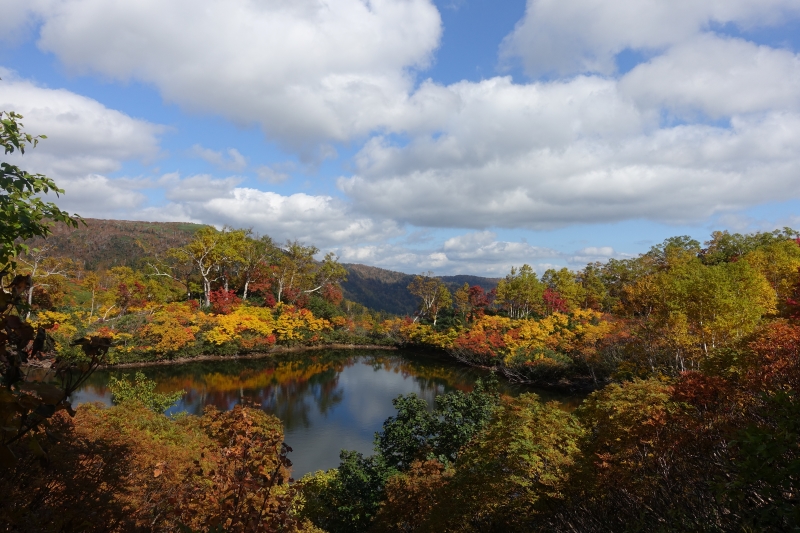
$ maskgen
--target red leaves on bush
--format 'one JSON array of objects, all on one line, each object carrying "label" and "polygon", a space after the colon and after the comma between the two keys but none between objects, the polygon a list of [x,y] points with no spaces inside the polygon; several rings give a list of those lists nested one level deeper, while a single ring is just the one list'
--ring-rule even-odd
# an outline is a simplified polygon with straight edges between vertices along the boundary
[{"label": "red leaves on bush", "polygon": [[453,343],[455,349],[470,353],[470,354],[488,357],[496,357],[500,350],[506,346],[501,332],[497,331],[473,330],[468,330],[455,339]]},{"label": "red leaves on bush", "polygon": [[219,290],[210,292],[210,299],[213,312],[217,314],[228,314],[233,311],[234,308],[241,304],[241,300],[234,291],[227,291],[221,288]]}]

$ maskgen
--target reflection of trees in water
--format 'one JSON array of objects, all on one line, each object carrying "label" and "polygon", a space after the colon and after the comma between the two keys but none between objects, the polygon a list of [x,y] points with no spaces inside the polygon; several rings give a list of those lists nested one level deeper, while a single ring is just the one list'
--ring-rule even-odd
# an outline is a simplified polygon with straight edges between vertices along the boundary
[{"label": "reflection of trees in water", "polygon": [[465,391],[471,391],[477,378],[483,377],[486,373],[476,369],[459,365],[448,365],[437,361],[425,360],[414,360],[398,355],[377,355],[368,357],[365,362],[370,365],[376,370],[398,373],[405,378],[412,378],[419,384],[421,391],[437,391],[441,393],[457,389]]},{"label": "reflection of trees in water", "polygon": [[[310,414],[314,408],[323,416],[343,400],[344,392],[340,390],[338,376],[344,368],[355,364],[356,359],[351,356],[337,359],[313,357],[303,360],[278,363],[271,361],[237,361],[227,365],[213,364],[191,364],[182,366],[142,369],[149,378],[156,380],[158,392],[187,391],[176,408],[194,414],[201,414],[206,405],[211,405],[223,410],[230,410],[244,398],[248,398],[263,406],[264,410],[279,417],[288,431],[299,425],[310,427]],[[98,395],[106,394],[110,375],[120,377],[131,372],[115,371],[95,374],[83,389]]]},{"label": "reflection of trees in water", "polygon": [[318,373],[303,381],[291,381],[273,385],[268,390],[260,391],[256,399],[265,411],[275,415],[282,420],[287,431],[294,429],[301,426],[306,428],[311,426],[310,414],[315,407],[319,414],[326,416],[332,408],[341,402],[344,396],[344,392],[339,386],[339,375],[341,370],[330,369],[324,372]]},{"label": "reflection of trees in water", "polygon": [[[310,427],[310,416],[314,409],[324,416],[336,405],[342,401],[343,393],[338,386],[338,375],[345,367],[355,363],[351,360],[321,363],[311,360],[258,369],[248,368],[239,369],[238,373],[211,372],[194,378],[191,383],[186,382],[188,376],[180,376],[180,383],[188,392],[184,399],[182,408],[192,413],[200,413],[205,405],[213,405],[220,409],[231,409],[245,397],[261,405],[264,410],[279,417],[287,430],[300,426]],[[174,379],[160,385],[166,389],[180,388]]]},{"label": "reflection of trees in water", "polygon": [[[235,360],[99,372],[93,374],[83,388],[87,392],[99,397],[106,395],[109,376],[133,375],[138,369],[157,382],[159,393],[185,389],[187,393],[179,404],[177,409],[200,415],[206,405],[213,405],[220,409],[230,410],[246,396],[263,406],[264,410],[279,417],[289,432],[293,428],[310,426],[312,413],[316,412],[325,417],[343,401],[345,392],[339,384],[339,375],[344,369],[358,363],[369,365],[376,372],[390,372],[414,381],[418,389],[417,394],[433,405],[435,396],[455,389],[472,391],[476,378],[488,376],[486,371],[428,357],[413,358],[394,352],[378,352],[366,355],[355,355],[351,352],[311,352],[291,359]],[[500,381],[501,392],[514,395],[533,389],[511,385]],[[569,398],[536,391],[545,399],[557,399],[570,406],[577,404],[581,398]]]}]

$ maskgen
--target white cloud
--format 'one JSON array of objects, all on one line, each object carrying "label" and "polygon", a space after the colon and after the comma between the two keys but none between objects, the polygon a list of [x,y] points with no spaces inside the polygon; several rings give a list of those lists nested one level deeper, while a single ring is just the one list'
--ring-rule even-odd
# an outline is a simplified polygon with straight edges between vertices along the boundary
[{"label": "white cloud", "polygon": [[[413,99],[436,92],[438,104],[425,117],[443,116],[437,135],[420,133],[406,145],[393,144],[381,136],[369,140],[356,157],[356,175],[339,179],[339,185],[361,211],[425,227],[458,227],[480,229],[496,227],[541,229],[580,223],[608,222],[640,218],[670,223],[698,221],[710,216],[800,194],[800,115],[796,110],[797,60],[793,54],[767,50],[740,41],[704,40],[706,46],[741,55],[744,74],[725,75],[720,71],[709,85],[700,84],[692,98],[680,81],[692,75],[692,65],[684,65],[685,76],[674,73],[678,81],[666,82],[657,98],[647,91],[662,79],[655,77],[648,85],[636,70],[621,82],[599,77],[578,77],[566,82],[513,84],[509,78],[497,78],[474,84],[465,82],[446,87],[422,87]],[[711,115],[716,97],[728,103],[717,104],[719,112],[729,113],[730,127],[693,123],[661,127],[658,116],[670,101],[691,101],[693,106]],[[765,94],[779,100],[773,110],[749,77],[767,71]],[[739,91],[740,100],[724,97]],[[658,61],[640,68],[659,68]],[[437,106],[448,112],[436,113]]]},{"label": "white cloud", "polygon": [[24,38],[26,32],[30,30],[36,19],[38,14],[46,10],[50,3],[50,0],[27,0],[23,1],[15,0],[0,0],[0,12],[2,15],[0,18],[0,43],[4,43],[13,45]]},{"label": "white cloud", "polygon": [[545,259],[560,260],[564,255],[556,250],[534,246],[524,242],[499,241],[495,233],[488,231],[466,233],[447,239],[441,247],[432,249],[411,248],[400,244],[389,244],[342,246],[336,249],[342,262],[364,263],[407,273],[418,273],[431,270],[438,275],[446,275],[466,273],[496,277],[505,276],[514,265],[530,264],[542,272],[550,266],[538,269],[538,261]]},{"label": "white cloud", "polygon": [[192,176],[182,179],[174,175],[169,175],[160,181],[168,186],[166,197],[172,202],[160,207],[151,207],[134,214],[136,218],[202,221],[216,226],[251,227],[262,234],[268,234],[279,242],[289,239],[295,239],[327,248],[349,242],[367,242],[388,239],[402,234],[401,228],[392,221],[379,221],[354,215],[344,203],[329,196],[315,196],[299,193],[286,196],[271,192],[248,188],[236,187],[239,178],[213,179],[208,176]]},{"label": "white cloud", "polygon": [[589,263],[600,262],[604,262],[612,258],[623,258],[630,257],[629,255],[616,252],[613,247],[607,246],[590,246],[577,251],[573,255],[566,257],[568,264],[578,267],[582,267]]},{"label": "white cloud", "polygon": [[127,218],[119,215],[134,212],[146,205],[147,197],[132,186],[130,182],[119,180],[113,180],[101,175],[86,175],[88,176],[66,178],[58,181],[58,185],[65,190],[65,194],[56,199],[53,195],[46,195],[45,200],[54,202],[62,209],[72,213],[76,213],[85,218]]},{"label": "white cloud", "polygon": [[578,255],[608,257],[612,257],[616,254],[613,248],[614,247],[604,246],[602,247],[586,247],[578,251]]},{"label": "white cloud", "polygon": [[407,70],[427,66],[441,34],[440,15],[430,0],[302,0],[263,2],[252,0],[195,0],[118,2],[110,3],[104,0],[62,0],[39,13],[43,20],[39,48],[55,54],[72,72],[94,72],[119,80],[135,79],[154,84],[166,99],[190,109],[220,114],[240,124],[259,123],[267,134],[289,145],[308,148],[309,142],[330,139],[339,141],[366,134],[389,121],[397,113],[414,81]]},{"label": "white cloud", "polygon": [[615,69],[615,55],[626,49],[656,52],[675,44],[687,41],[713,25],[735,24],[744,29],[760,26],[779,24],[800,14],[800,4],[795,0],[672,0],[668,2],[660,0],[574,0],[566,2],[555,0],[528,0],[525,16],[503,43],[501,54],[507,59],[519,56],[528,73],[534,77],[548,73],[564,75],[583,72],[613,73]]},{"label": "white cloud", "polygon": [[511,264],[530,262],[534,259],[546,257],[556,257],[560,254],[554,250],[530,245],[525,242],[517,242],[497,241],[495,232],[483,231],[464,234],[448,239],[444,243],[442,249],[449,260],[466,261],[473,263],[496,263],[500,261]]},{"label": "white cloud", "polygon": [[232,198],[235,187],[244,180],[238,177],[230,177],[222,179],[218,179],[206,174],[190,176],[182,179],[178,173],[170,173],[162,177],[159,181],[159,185],[165,188],[165,199],[176,202],[204,202],[219,198]]},{"label": "white cloud", "polygon": [[[56,55],[71,73],[93,73],[115,80],[139,80],[157,88],[167,101],[247,125],[255,123],[282,145],[298,152],[304,170],[360,146],[350,174],[337,182],[347,197],[278,193],[242,187],[244,177],[164,175],[159,179],[108,179],[126,161],[159,158],[158,136],[163,129],[69,92],[38,87],[0,71],[0,108],[14,107],[26,115],[27,130],[51,136],[25,159],[26,166],[64,180],[74,204],[97,216],[201,221],[218,225],[251,226],[280,240],[295,237],[324,247],[338,247],[344,258],[408,271],[477,272],[503,276],[511,266],[535,262],[536,269],[621,256],[611,248],[598,246],[564,254],[524,243],[500,241],[491,228],[540,228],[638,219],[680,224],[724,216],[756,204],[800,196],[800,55],[712,33],[710,29],[729,23],[742,28],[773,24],[800,14],[798,0],[530,0],[525,17],[504,43],[503,54],[521,57],[530,75],[553,72],[570,77],[521,85],[508,76],[444,86],[428,79],[416,86],[416,73],[430,63],[441,34],[441,20],[431,0],[273,0],[187,0],[108,3],[102,0],[37,0],[28,4],[0,2],[11,10],[0,27],[28,29],[35,18],[41,21],[39,47]],[[190,152],[228,172],[243,173],[249,161],[235,148],[216,150],[196,144]],[[420,229],[445,227],[478,230],[440,242],[424,242],[403,232],[405,223]],[[272,185],[288,181],[295,164],[266,162],[252,172]],[[615,79],[614,55],[627,48],[642,51],[650,59]],[[167,205],[149,207],[143,189],[162,189]],[[374,244],[388,238],[404,238],[407,244]]]},{"label": "white cloud", "polygon": [[123,113],[106,107],[97,101],[63,89],[51,89],[38,86],[28,81],[17,79],[11,71],[1,71],[0,76],[0,109],[22,113],[26,133],[47,135],[36,148],[26,152],[22,159],[10,157],[15,163],[23,165],[26,170],[43,173],[55,179],[84,177],[90,174],[105,174],[118,170],[124,161],[131,160],[151,161],[159,155],[158,137],[165,129],[161,126],[133,118]]},{"label": "white cloud", "polygon": [[636,67],[622,78],[620,85],[621,94],[633,98],[641,108],[665,108],[681,115],[690,117],[699,112],[715,119],[743,114],[764,112],[776,109],[800,111],[800,56],[791,52],[758,45],[742,40],[705,35],[677,45],[661,55]]},{"label": "white cloud", "polygon": [[225,152],[217,151],[196,144],[191,147],[191,154],[200,158],[220,168],[235,171],[243,171],[247,166],[247,160],[236,148],[228,148]]}]

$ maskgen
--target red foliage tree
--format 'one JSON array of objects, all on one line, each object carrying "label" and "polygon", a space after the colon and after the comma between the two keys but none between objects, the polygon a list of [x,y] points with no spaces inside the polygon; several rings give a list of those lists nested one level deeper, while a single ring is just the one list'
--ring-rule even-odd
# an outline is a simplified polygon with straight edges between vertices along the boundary
[{"label": "red foliage tree", "polygon": [[334,305],[338,305],[342,302],[343,298],[343,294],[341,290],[337,285],[331,284],[327,284],[322,290],[322,298]]},{"label": "red foliage tree", "polygon": [[210,299],[213,312],[217,314],[229,314],[236,307],[241,304],[241,299],[237,296],[235,292],[231,290],[227,291],[221,288],[216,291],[212,291],[210,294]]},{"label": "red foliage tree", "polygon": [[564,313],[568,312],[568,304],[557,291],[549,287],[544,290],[543,298],[548,314],[551,314],[557,312]]}]

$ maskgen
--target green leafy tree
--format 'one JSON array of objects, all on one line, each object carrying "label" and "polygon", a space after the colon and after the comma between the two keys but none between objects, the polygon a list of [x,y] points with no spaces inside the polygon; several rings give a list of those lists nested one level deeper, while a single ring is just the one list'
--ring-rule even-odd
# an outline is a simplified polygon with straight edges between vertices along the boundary
[{"label": "green leafy tree", "polygon": [[433,272],[428,272],[427,274],[417,275],[408,286],[408,290],[413,295],[420,299],[417,315],[415,317],[415,321],[420,317],[426,318],[432,322],[435,327],[440,312],[445,309],[452,307],[453,300],[449,290],[440,279],[433,276]]},{"label": "green leafy tree", "polygon": [[580,307],[601,311],[610,311],[609,298],[609,291],[604,282],[602,273],[603,265],[600,263],[593,263],[588,265],[577,274],[577,278],[583,289],[583,301]]},{"label": "green leafy tree", "polygon": [[536,274],[529,265],[525,264],[518,269],[512,266],[510,274],[498,282],[496,303],[502,306],[511,318],[526,318],[533,313],[541,306],[545,285],[538,279]]},{"label": "green leafy tree", "polygon": [[170,250],[168,254],[182,263],[192,265],[201,276],[204,301],[205,306],[211,306],[210,296],[212,289],[212,283],[216,281],[218,277],[220,259],[224,256],[222,246],[226,235],[210,226],[206,226],[197,231],[192,241],[182,247]]},{"label": "green leafy tree", "polygon": [[416,459],[434,458],[445,464],[456,462],[460,449],[467,444],[474,435],[483,428],[490,418],[499,400],[496,390],[497,380],[493,378],[485,385],[480,379],[471,393],[456,391],[437,396],[435,400],[436,408],[431,412],[428,408],[427,402],[414,394],[402,395],[392,401],[398,415],[389,418],[384,422],[382,431],[376,434],[376,451],[383,456],[387,464],[400,470],[406,469]]},{"label": "green leafy tree", "polygon": [[478,533],[488,531],[534,531],[537,521],[540,501],[557,497],[568,479],[569,470],[580,456],[580,443],[585,431],[576,420],[555,402],[544,404],[535,394],[524,394],[515,399],[504,399],[486,428],[475,436],[461,453],[452,478],[432,496],[435,504],[421,531],[454,531]]},{"label": "green leafy tree", "polygon": [[[45,455],[36,435],[44,424],[58,411],[65,409],[72,413],[69,397],[104,360],[110,345],[110,340],[96,337],[78,340],[74,343],[82,346],[86,359],[80,368],[68,362],[51,359],[50,382],[27,381],[29,357],[50,358],[53,341],[41,327],[36,330],[21,318],[20,313],[32,284],[30,275],[16,275],[8,286],[0,289],[0,391],[0,466],[7,467],[15,463],[15,455],[9,444],[19,445],[21,439],[26,438],[25,445]],[[0,266],[5,266],[0,275],[0,282],[16,264],[17,255],[28,251],[28,247],[21,241],[35,237],[45,237],[51,233],[52,223],[59,222],[76,228],[80,219],[72,217],[52,203],[44,202],[39,196],[50,192],[63,193],[52,180],[40,174],[32,174],[3,160],[0,164]],[[19,113],[0,111],[0,143],[6,156],[16,151],[23,155],[27,146],[35,146],[43,136],[36,137],[23,131]]]},{"label": "green leafy tree", "polygon": [[240,229],[236,230],[226,226],[222,231],[222,237],[218,245],[217,270],[223,285],[223,289],[228,293],[230,285],[230,280],[242,266],[245,260],[244,255],[246,249],[248,245],[250,230],[244,230]]},{"label": "green leafy tree", "polygon": [[118,379],[112,375],[108,387],[112,395],[112,402],[116,405],[128,402],[137,402],[157,413],[163,413],[174,405],[184,395],[186,391],[178,391],[171,393],[159,393],[155,391],[157,385],[155,381],[149,379],[141,372],[136,372],[134,380],[130,381],[127,374]]},{"label": "green leafy tree", "polygon": [[570,311],[581,307],[586,295],[586,291],[575,274],[565,267],[559,270],[549,269],[542,275],[542,282],[556,292],[567,304]]},{"label": "green leafy tree", "polygon": [[[63,190],[58,188],[53,180],[41,174],[33,174],[3,160],[0,164],[0,264],[14,263],[16,256],[29,250],[23,241],[36,237],[45,237],[51,233],[51,227],[54,222],[60,222],[72,227],[77,227],[80,219],[75,215],[70,216],[67,212],[60,209],[53,203],[43,201],[39,195],[48,193],[63,194]],[[44,136],[34,136],[23,131],[23,124],[18,121],[24,117],[14,112],[0,111],[0,146],[6,155],[15,152],[24,154],[27,146],[35,147]]]},{"label": "green leafy tree", "polygon": [[277,250],[271,238],[267,235],[251,237],[247,238],[241,251],[241,261],[239,271],[239,276],[243,293],[242,300],[247,299],[251,284],[265,276],[266,269],[271,265],[277,261]]},{"label": "green leafy tree", "polygon": [[347,271],[338,261],[337,257],[332,253],[328,252],[320,263],[313,258],[320,250],[314,246],[306,246],[297,241],[288,241],[281,251],[275,264],[273,278],[277,302],[295,303],[300,296],[320,293],[327,285],[336,285],[347,279]]},{"label": "green leafy tree", "polygon": [[358,533],[368,531],[371,523],[380,510],[387,480],[398,472],[386,464],[382,456],[376,455],[365,457],[360,452],[342,450],[340,456],[340,464],[338,468],[306,475],[298,483],[302,496],[303,505],[299,512],[301,517],[308,520],[329,533]]}]

